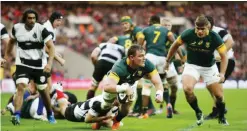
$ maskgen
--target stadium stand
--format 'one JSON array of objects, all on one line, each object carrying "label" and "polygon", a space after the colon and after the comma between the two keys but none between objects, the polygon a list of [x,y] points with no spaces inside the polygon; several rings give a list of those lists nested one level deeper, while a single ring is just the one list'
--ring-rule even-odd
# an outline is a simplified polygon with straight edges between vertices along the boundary
[{"label": "stadium stand", "polygon": [[[65,17],[65,21],[62,28],[58,30],[56,45],[64,45],[88,57],[91,52],[99,43],[104,42],[113,36],[121,34],[119,23],[121,16],[126,15],[131,16],[136,24],[141,27],[147,26],[149,17],[153,14],[157,14],[166,17],[185,17],[192,23],[198,15],[202,13],[213,16],[215,19],[215,25],[225,28],[231,33],[235,41],[234,48],[236,60],[236,67],[230,79],[234,79],[238,80],[243,79],[247,79],[247,60],[245,59],[247,55],[247,15],[247,3],[241,3],[235,2],[227,5],[228,2],[218,2],[203,4],[203,2],[149,2],[110,2],[106,3],[96,2],[70,2],[69,4],[66,2],[35,2],[35,4],[30,2],[17,2],[13,5],[12,1],[6,2],[1,2],[1,21],[7,28],[9,32],[13,24],[19,22],[23,11],[28,8],[36,9],[39,13],[39,20],[41,23],[48,19],[48,16],[55,10],[60,11]],[[6,78],[11,77],[9,71],[4,71],[3,76],[1,76]],[[62,72],[55,69],[53,74],[59,74],[59,76],[63,76]],[[1,53],[5,50],[5,45],[2,45]],[[181,30],[177,29],[175,33],[181,33]],[[1,68],[0,73],[3,72]]]}]

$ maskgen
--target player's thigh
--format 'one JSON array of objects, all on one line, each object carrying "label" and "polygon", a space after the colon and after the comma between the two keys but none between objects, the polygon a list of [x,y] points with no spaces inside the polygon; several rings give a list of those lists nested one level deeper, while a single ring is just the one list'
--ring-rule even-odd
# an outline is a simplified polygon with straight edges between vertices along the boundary
[{"label": "player's thigh", "polygon": [[33,78],[34,82],[36,85],[37,89],[42,90],[44,90],[47,86],[47,81],[48,77],[47,73],[43,72],[43,70],[35,69],[32,73],[31,77]]},{"label": "player's thigh", "polygon": [[182,77],[188,75],[186,76],[190,76],[193,77],[197,82],[199,80],[200,76],[200,74],[198,70],[197,66],[194,66],[196,65],[186,63],[184,69],[183,74],[182,72]]},{"label": "player's thigh", "polygon": [[155,55],[148,53],[145,55],[145,58],[152,62],[152,65],[153,63],[155,67],[156,67],[159,61],[157,60],[156,55]]},{"label": "player's thigh", "polygon": [[200,71],[200,75],[201,75],[205,83],[208,85],[218,82],[219,82],[220,78],[219,75],[218,77],[219,72],[217,67],[215,63],[213,66],[209,67],[201,67]]},{"label": "player's thigh", "polygon": [[25,84],[27,86],[30,80],[30,75],[31,71],[30,68],[23,66],[21,66],[17,65],[16,67],[15,78],[15,82],[17,85],[20,84]]},{"label": "player's thigh", "polygon": [[172,62],[169,67],[169,69],[166,76],[167,76],[167,78],[177,77],[176,76],[178,75],[173,62]]},{"label": "player's thigh", "polygon": [[158,56],[156,58],[157,63],[156,67],[159,74],[165,74],[164,67],[166,63],[166,57]]},{"label": "player's thigh", "polygon": [[100,82],[110,69],[112,68],[113,64],[113,63],[108,62],[104,60],[100,60],[96,63],[93,74],[93,78],[98,82]]}]

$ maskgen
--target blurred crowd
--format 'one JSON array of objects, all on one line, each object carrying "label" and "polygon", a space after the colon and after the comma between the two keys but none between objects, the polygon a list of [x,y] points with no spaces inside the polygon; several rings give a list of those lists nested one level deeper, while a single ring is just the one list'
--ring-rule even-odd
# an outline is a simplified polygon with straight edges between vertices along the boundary
[{"label": "blurred crowd", "polygon": [[[231,33],[235,42],[234,47],[236,62],[236,67],[234,72],[231,77],[231,79],[247,79],[247,60],[245,59],[247,56],[247,2],[212,2],[208,3],[204,2],[187,2],[184,4],[170,5],[166,2],[156,2],[137,4],[116,5],[112,4],[92,4],[88,2],[68,2],[27,2],[14,2],[1,2],[1,14],[2,18],[1,22],[6,25],[9,31],[10,31],[13,24],[20,21],[23,11],[28,8],[37,9],[39,16],[39,22],[43,22],[48,19],[51,13],[56,10],[60,11],[65,17],[63,27],[58,30],[56,45],[64,45],[75,50],[76,51],[88,56],[95,47],[100,43],[106,41],[113,36],[122,34],[119,21],[122,15],[127,15],[131,16],[135,24],[141,27],[146,27],[148,24],[148,18],[155,13],[161,16],[176,17],[184,17],[191,21],[192,26],[195,19],[199,14],[203,14],[213,16],[215,20],[215,25],[225,28]],[[93,19],[94,23],[89,23],[85,24],[81,23],[71,24],[68,19],[70,16],[82,17],[80,16],[87,17],[88,16]],[[4,45],[1,50],[4,50]],[[182,32],[174,31],[180,33]]]}]

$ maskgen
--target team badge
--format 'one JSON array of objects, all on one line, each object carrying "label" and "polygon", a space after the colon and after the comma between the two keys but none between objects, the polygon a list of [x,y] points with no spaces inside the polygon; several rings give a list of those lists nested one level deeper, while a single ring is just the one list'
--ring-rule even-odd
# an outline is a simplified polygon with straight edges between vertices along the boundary
[{"label": "team badge", "polygon": [[41,76],[40,78],[40,82],[44,83],[45,81],[45,76]]},{"label": "team badge", "polygon": [[203,44],[203,40],[201,40],[198,44],[198,45],[202,45]]},{"label": "team badge", "polygon": [[33,38],[37,38],[37,36],[35,32],[33,35]]},{"label": "team badge", "polygon": [[209,48],[210,46],[210,42],[206,42],[206,47]]}]

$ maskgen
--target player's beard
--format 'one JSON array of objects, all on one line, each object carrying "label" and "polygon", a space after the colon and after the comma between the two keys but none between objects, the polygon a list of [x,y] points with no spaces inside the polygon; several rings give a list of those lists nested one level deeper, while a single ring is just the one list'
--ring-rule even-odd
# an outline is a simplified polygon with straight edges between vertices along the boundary
[{"label": "player's beard", "polygon": [[25,25],[28,30],[30,30],[34,27],[35,23],[26,23]]}]

